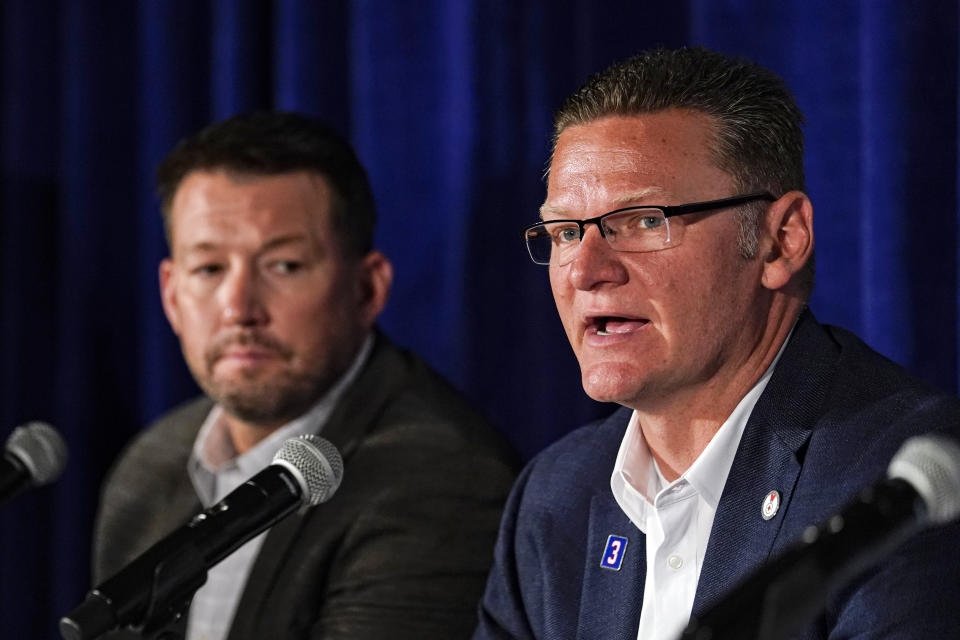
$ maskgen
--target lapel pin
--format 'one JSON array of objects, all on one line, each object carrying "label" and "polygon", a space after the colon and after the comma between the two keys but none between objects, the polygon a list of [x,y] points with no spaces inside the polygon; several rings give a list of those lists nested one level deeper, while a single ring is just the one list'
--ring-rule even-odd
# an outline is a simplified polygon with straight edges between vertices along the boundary
[{"label": "lapel pin", "polygon": [[778,491],[772,490],[765,495],[761,508],[761,514],[764,520],[769,520],[775,516],[779,509],[781,501],[781,497]]},{"label": "lapel pin", "polygon": [[604,568],[616,571],[620,570],[622,563],[623,557],[628,541],[627,537],[610,534],[608,537],[604,550],[600,566]]}]

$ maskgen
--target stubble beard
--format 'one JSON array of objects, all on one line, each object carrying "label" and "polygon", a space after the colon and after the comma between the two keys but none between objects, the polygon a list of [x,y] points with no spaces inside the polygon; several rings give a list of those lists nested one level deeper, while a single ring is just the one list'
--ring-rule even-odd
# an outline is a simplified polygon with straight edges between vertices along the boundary
[{"label": "stubble beard", "polygon": [[[291,365],[295,354],[284,345],[270,338],[256,335],[243,334],[228,341],[221,341],[213,345],[206,354],[202,372],[194,370],[194,376],[202,390],[229,414],[246,423],[259,426],[276,427],[303,415],[324,395],[336,377],[325,374],[322,367],[312,370],[297,370]],[[278,372],[260,372],[256,367],[240,371],[238,375],[228,379],[219,379],[215,373],[215,367],[227,347],[233,344],[254,344],[274,351],[284,366]]]},{"label": "stubble beard", "polygon": [[323,394],[329,385],[323,380],[304,374],[294,374],[287,372],[264,378],[245,372],[242,381],[218,381],[211,377],[199,382],[202,389],[228,413],[249,424],[264,426],[276,426],[290,421],[304,414]]}]

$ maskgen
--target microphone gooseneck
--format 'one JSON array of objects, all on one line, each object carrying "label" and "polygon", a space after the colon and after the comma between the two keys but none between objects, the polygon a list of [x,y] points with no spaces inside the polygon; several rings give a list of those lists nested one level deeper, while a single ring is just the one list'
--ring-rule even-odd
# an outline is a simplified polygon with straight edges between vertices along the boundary
[{"label": "microphone gooseneck", "polygon": [[911,438],[905,442],[889,464],[887,477],[863,491],[839,513],[820,524],[808,527],[803,533],[800,542],[749,576],[703,615],[693,618],[682,635],[680,640],[772,640],[791,636],[813,620],[824,607],[828,594],[852,580],[924,527],[947,524],[960,516],[960,445],[946,435],[932,434]]}]

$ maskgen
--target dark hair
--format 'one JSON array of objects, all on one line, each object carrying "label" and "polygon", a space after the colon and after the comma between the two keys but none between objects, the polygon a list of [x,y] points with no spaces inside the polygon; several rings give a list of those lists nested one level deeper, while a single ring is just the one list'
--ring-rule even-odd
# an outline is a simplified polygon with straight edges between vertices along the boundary
[{"label": "dark hair", "polygon": [[275,175],[299,171],[316,172],[328,180],[336,195],[332,210],[334,228],[342,232],[343,248],[360,256],[371,250],[376,217],[374,199],[367,175],[351,146],[330,127],[317,119],[294,112],[270,111],[236,115],[211,125],[199,132],[180,141],[158,167],[156,175],[168,244],[171,240],[171,205],[177,190],[186,176],[194,171],[221,170],[250,175]]},{"label": "dark hair", "polygon": [[[613,65],[589,78],[583,86],[565,100],[554,119],[553,150],[562,131],[570,126],[589,123],[610,115],[637,115],[671,108],[692,109],[707,115],[715,122],[714,155],[717,166],[731,175],[741,192],[768,190],[778,197],[788,190],[805,190],[803,159],[803,115],[783,80],[774,73],[747,59],[727,56],[701,47],[650,50]],[[745,205],[738,216],[740,227],[739,251],[746,257],[755,255],[760,221],[766,204]],[[813,261],[812,256],[801,275],[802,284],[808,296],[813,284]]]}]

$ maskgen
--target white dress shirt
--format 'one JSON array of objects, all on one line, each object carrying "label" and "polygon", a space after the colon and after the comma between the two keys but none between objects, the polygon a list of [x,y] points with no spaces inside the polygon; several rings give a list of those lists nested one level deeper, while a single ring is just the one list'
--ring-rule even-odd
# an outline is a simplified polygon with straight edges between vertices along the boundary
[{"label": "white dress shirt", "polygon": [[632,415],[619,451],[611,479],[611,489],[618,504],[633,523],[645,534],[647,567],[637,640],[675,640],[689,622],[697,586],[716,510],[749,416],[768,382],[784,346],[757,383],[743,398],[691,466],[671,484],[665,480],[645,441],[636,411]]},{"label": "white dress shirt", "polygon": [[[223,409],[218,405],[213,408],[199,431],[188,465],[188,472],[202,506],[208,507],[218,502],[252,476],[267,467],[287,439],[305,434],[319,434],[346,388],[354,381],[372,349],[373,337],[369,335],[347,371],[307,413],[277,430],[243,454],[238,456],[223,418]],[[209,571],[207,581],[196,593],[189,609],[187,640],[222,640],[226,637],[249,573],[266,535],[268,530],[247,542]]]}]

